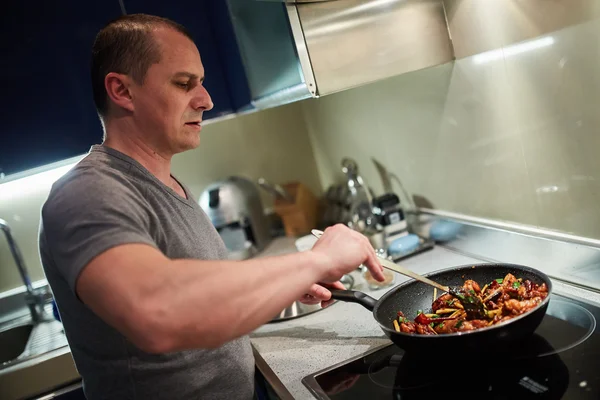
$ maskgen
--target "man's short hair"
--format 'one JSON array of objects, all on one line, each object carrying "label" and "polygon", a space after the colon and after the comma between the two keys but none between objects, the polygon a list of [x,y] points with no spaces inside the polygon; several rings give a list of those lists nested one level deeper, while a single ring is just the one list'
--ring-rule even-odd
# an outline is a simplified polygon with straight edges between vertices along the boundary
[{"label": "man's short hair", "polygon": [[161,17],[144,14],[133,14],[122,16],[110,22],[100,30],[95,39],[92,50],[91,69],[91,76],[93,95],[98,114],[102,118],[106,117],[108,109],[108,97],[104,83],[104,79],[108,73],[112,72],[129,75],[137,84],[142,84],[148,70],[151,65],[160,61],[161,51],[158,44],[152,34],[153,30],[161,26],[170,28],[181,33],[193,41],[191,34],[181,25],[171,20]]}]

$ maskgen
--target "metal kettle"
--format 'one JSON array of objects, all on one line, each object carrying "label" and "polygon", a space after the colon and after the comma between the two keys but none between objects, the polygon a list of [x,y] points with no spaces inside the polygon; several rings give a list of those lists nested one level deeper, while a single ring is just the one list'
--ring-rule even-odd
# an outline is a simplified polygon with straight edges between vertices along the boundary
[{"label": "metal kettle", "polygon": [[362,232],[370,229],[374,229],[377,223],[377,217],[373,214],[372,203],[373,197],[368,186],[364,182],[363,178],[359,175],[358,167],[355,161],[349,158],[342,159],[342,170],[346,177],[346,186],[348,190],[347,204],[348,212],[348,226],[354,229]]}]

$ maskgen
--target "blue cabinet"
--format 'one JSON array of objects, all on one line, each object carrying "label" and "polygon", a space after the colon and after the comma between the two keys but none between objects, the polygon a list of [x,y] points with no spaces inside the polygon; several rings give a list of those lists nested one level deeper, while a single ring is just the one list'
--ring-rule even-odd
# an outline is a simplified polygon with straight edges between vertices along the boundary
[{"label": "blue cabinet", "polygon": [[[102,142],[102,128],[93,102],[89,68],[91,49],[95,35],[106,23],[123,14],[118,0],[70,0],[25,2],[10,0],[3,2],[0,40],[3,56],[0,62],[1,106],[3,112],[0,121],[0,174],[12,174],[86,153],[92,145]],[[184,25],[194,37],[202,58],[206,75],[205,85],[215,104],[213,109],[205,113],[205,120],[251,108],[250,94],[225,1],[203,0],[123,0],[126,13],[147,13],[169,18]]]},{"label": "blue cabinet", "polygon": [[97,32],[105,23],[121,14],[118,1],[91,1],[69,0],[26,2],[15,0],[3,1],[0,41],[3,56],[0,65],[1,108],[3,112],[0,121],[0,173],[10,174],[85,153],[91,145],[102,141],[102,128],[94,107],[89,74],[89,64],[92,43]]}]

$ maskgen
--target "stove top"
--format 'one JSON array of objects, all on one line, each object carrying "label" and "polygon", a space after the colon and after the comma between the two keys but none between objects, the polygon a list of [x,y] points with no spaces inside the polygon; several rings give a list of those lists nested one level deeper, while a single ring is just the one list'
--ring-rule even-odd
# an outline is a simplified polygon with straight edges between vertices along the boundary
[{"label": "stove top", "polygon": [[[546,316],[532,337],[524,342],[515,345],[510,354],[485,356],[486,349],[481,349],[482,357],[475,358],[465,354],[461,357],[455,357],[452,365],[443,359],[443,353],[436,359],[425,359],[414,354],[408,354],[393,344],[381,347],[303,378],[303,383],[317,399],[422,399],[424,395],[443,395],[445,399],[462,397],[490,399],[600,399],[600,331],[595,320],[600,319],[600,307],[552,293]],[[465,367],[458,368],[457,363]]]}]

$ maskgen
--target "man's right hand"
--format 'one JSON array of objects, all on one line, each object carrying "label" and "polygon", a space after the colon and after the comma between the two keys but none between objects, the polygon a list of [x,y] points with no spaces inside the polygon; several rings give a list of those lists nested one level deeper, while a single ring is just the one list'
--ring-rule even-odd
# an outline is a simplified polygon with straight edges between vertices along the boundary
[{"label": "man's right hand", "polygon": [[338,224],[326,229],[323,234],[310,251],[319,259],[318,264],[322,270],[322,282],[334,282],[338,280],[345,274],[349,273],[363,264],[368,268],[374,278],[379,281],[383,281],[384,277],[382,267],[373,248],[367,238],[360,233],[353,230],[342,224]]}]

